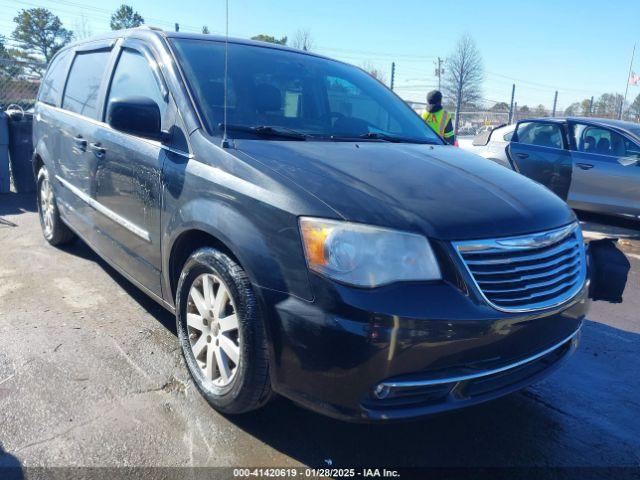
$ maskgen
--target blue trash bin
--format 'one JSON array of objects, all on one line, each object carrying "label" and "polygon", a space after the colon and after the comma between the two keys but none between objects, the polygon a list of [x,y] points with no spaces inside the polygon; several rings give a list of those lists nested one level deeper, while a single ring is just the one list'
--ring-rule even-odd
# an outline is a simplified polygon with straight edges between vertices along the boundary
[{"label": "blue trash bin", "polygon": [[8,121],[8,117],[4,112],[0,111],[0,193],[8,193],[10,189],[9,156],[8,155],[9,138]]},{"label": "blue trash bin", "polygon": [[12,178],[15,191],[19,193],[25,193],[34,192],[36,188],[32,165],[33,144],[32,139],[32,133],[33,115],[20,110],[7,112],[9,119],[8,123],[9,137],[9,154]]}]

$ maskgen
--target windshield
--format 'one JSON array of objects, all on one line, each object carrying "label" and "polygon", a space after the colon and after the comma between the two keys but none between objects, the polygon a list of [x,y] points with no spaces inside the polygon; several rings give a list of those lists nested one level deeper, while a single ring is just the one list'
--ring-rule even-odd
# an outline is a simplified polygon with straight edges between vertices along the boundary
[{"label": "windshield", "polygon": [[634,127],[629,129],[636,137],[640,138],[640,127]]},{"label": "windshield", "polygon": [[[228,106],[226,123],[233,134],[250,134],[266,130],[251,130],[252,127],[271,127],[269,133],[280,129],[301,134],[310,139],[317,138],[344,140],[361,138],[443,144],[438,136],[413,112],[409,106],[376,80],[360,69],[338,62],[300,53],[264,47],[229,43],[228,48]],[[210,134],[220,134],[224,116],[224,42],[176,38],[171,41]]]}]

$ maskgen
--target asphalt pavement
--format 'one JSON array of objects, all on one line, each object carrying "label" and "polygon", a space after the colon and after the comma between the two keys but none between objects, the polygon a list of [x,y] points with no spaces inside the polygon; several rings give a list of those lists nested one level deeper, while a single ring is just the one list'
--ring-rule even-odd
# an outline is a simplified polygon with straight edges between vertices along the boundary
[{"label": "asphalt pavement", "polygon": [[215,412],[200,396],[188,376],[176,338],[174,318],[128,282],[80,241],[61,250],[48,246],[41,235],[33,196],[0,194],[0,465],[39,466],[312,466],[551,467],[640,467],[640,223],[624,222],[602,223],[602,219],[584,218],[588,238],[617,235],[633,266],[622,304],[593,303],[577,353],[553,376],[519,393],[483,405],[414,422],[385,425],[361,425],[339,422],[305,410],[280,397],[259,412],[228,418]]}]

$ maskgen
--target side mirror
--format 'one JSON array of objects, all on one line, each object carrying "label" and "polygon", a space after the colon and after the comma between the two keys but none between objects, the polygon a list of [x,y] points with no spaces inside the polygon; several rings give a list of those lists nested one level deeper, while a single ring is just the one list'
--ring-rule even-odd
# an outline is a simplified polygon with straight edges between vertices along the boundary
[{"label": "side mirror", "polygon": [[142,96],[129,96],[131,97],[116,98],[109,101],[107,112],[107,123],[114,129],[137,136],[149,139],[161,141],[163,137],[161,129],[161,116],[159,107],[155,101],[150,98]]},{"label": "side mirror", "polygon": [[640,165],[640,157],[636,156],[630,156],[626,157],[623,157],[618,159],[618,161],[621,165],[626,167],[627,166]]}]

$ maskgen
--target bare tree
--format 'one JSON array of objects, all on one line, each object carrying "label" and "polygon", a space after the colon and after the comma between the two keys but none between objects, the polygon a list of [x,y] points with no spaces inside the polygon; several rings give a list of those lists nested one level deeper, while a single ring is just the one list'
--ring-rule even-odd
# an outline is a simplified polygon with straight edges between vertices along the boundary
[{"label": "bare tree", "polygon": [[315,47],[315,43],[311,35],[309,30],[298,30],[295,35],[292,42],[291,47],[306,51],[312,51]]},{"label": "bare tree", "polygon": [[[483,69],[481,56],[474,41],[470,36],[465,34],[458,41],[453,52],[447,59],[447,66],[444,86],[445,94],[455,101],[457,114],[463,106],[472,105],[478,102],[481,98],[481,94],[483,78]],[[457,134],[459,123],[459,115],[456,114],[454,130]]]},{"label": "bare tree", "polygon": [[619,93],[606,93],[601,95],[594,105],[595,115],[600,117],[615,118],[623,107],[624,97]]},{"label": "bare tree", "polygon": [[374,65],[371,62],[367,61],[363,63],[361,68],[378,80],[386,85],[387,77],[385,72]]}]

